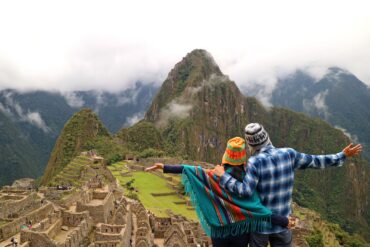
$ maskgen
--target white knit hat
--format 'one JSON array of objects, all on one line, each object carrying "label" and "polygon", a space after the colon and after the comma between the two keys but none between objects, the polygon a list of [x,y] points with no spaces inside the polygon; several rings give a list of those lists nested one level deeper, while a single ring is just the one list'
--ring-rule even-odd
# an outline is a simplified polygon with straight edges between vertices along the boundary
[{"label": "white knit hat", "polygon": [[265,130],[261,124],[257,123],[249,123],[245,128],[245,137],[246,141],[250,147],[251,147],[255,150],[259,150],[263,147],[269,144],[271,144],[268,133]]}]

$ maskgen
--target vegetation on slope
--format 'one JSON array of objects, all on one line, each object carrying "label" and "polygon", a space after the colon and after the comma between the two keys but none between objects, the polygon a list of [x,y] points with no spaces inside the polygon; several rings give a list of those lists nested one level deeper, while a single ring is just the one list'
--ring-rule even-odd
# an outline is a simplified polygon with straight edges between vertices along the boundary
[{"label": "vegetation on slope", "polygon": [[88,166],[93,162],[86,156],[77,156],[66,166],[57,175],[52,178],[48,185],[52,186],[56,186],[60,185],[69,186],[80,187],[91,178],[97,174]]},{"label": "vegetation on slope", "polygon": [[98,137],[104,137],[109,138],[110,134],[97,117],[90,109],[84,109],[72,116],[72,117],[66,124],[63,129],[61,134],[58,139],[51,155],[42,180],[42,184],[45,184],[51,180],[54,175],[58,173],[76,156],[82,151],[84,151],[84,146],[89,142],[94,141]]},{"label": "vegetation on slope", "polygon": [[34,177],[41,173],[40,172],[36,165],[40,160],[38,156],[38,152],[28,139],[22,133],[11,121],[7,116],[0,111],[0,155],[1,159],[0,166],[0,186],[12,183],[12,181],[21,177]]}]

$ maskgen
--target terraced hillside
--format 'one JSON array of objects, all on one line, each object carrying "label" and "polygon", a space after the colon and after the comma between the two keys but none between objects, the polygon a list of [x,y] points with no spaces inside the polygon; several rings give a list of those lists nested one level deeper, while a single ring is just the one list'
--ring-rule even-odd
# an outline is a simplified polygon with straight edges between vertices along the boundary
[{"label": "terraced hillside", "polygon": [[80,155],[75,158],[59,173],[50,181],[50,186],[65,185],[76,187],[80,187],[90,179],[98,174],[89,165],[93,165],[93,161],[86,156]]}]

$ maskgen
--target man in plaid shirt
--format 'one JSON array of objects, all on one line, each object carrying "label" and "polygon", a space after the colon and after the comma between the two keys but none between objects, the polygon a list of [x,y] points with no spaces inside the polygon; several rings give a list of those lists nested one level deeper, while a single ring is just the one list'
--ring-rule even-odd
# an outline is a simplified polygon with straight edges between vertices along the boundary
[{"label": "man in plaid shirt", "polygon": [[[240,196],[251,196],[254,190],[258,190],[262,203],[271,210],[274,214],[288,217],[291,213],[291,207],[294,178],[294,169],[319,168],[324,168],[332,166],[341,166],[346,158],[359,154],[363,148],[360,144],[352,147],[352,143],[342,151],[336,154],[328,155],[311,155],[300,153],[291,148],[276,148],[272,145],[268,135],[263,126],[257,123],[247,124],[245,131],[245,138],[251,151],[254,155],[249,159],[243,183],[238,181],[224,171],[223,166],[216,166],[214,173],[220,177],[220,186]],[[291,246],[292,239],[291,230],[278,226],[274,226],[268,231],[251,234],[251,246],[265,247],[270,242],[271,247],[280,247]]]}]

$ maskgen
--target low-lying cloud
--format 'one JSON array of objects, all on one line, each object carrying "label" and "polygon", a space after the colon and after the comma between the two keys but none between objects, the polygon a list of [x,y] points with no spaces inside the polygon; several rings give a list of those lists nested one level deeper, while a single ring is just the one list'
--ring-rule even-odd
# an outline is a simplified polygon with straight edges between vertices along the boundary
[{"label": "low-lying cloud", "polygon": [[357,135],[356,135],[349,133],[349,131],[344,128],[337,125],[335,126],[334,127],[342,131],[344,135],[346,135],[349,139],[355,143],[359,143],[359,139],[358,139]]},{"label": "low-lying cloud", "polygon": [[47,126],[45,122],[42,118],[39,112],[27,110],[27,111],[24,110],[19,103],[14,100],[11,92],[8,92],[4,94],[5,102],[5,104],[0,103],[0,111],[1,111],[13,120],[23,122],[28,122],[28,123],[33,125],[40,129],[44,132],[47,133],[51,131],[51,129]]},{"label": "low-lying cloud", "polygon": [[190,112],[193,107],[191,104],[183,103],[181,103],[177,100],[173,100],[163,109],[162,109],[160,113],[159,120],[157,123],[160,127],[166,126],[171,119],[182,119],[187,118],[190,114]]},{"label": "low-lying cloud", "polygon": [[75,108],[81,108],[85,103],[81,96],[78,96],[76,92],[69,91],[67,92],[63,92],[62,94],[66,100],[67,104],[72,107]]},{"label": "low-lying cloud", "polygon": [[129,127],[135,124],[144,118],[144,116],[145,112],[138,112],[127,118],[125,123],[124,123],[123,127]]},{"label": "low-lying cloud", "polygon": [[329,92],[328,90],[323,90],[325,91],[320,92],[314,96],[312,100],[310,99],[311,100],[304,99],[303,102],[303,106],[306,111],[312,113],[317,112],[324,117],[324,119],[328,120],[330,116],[330,113],[327,105],[325,99]]}]

